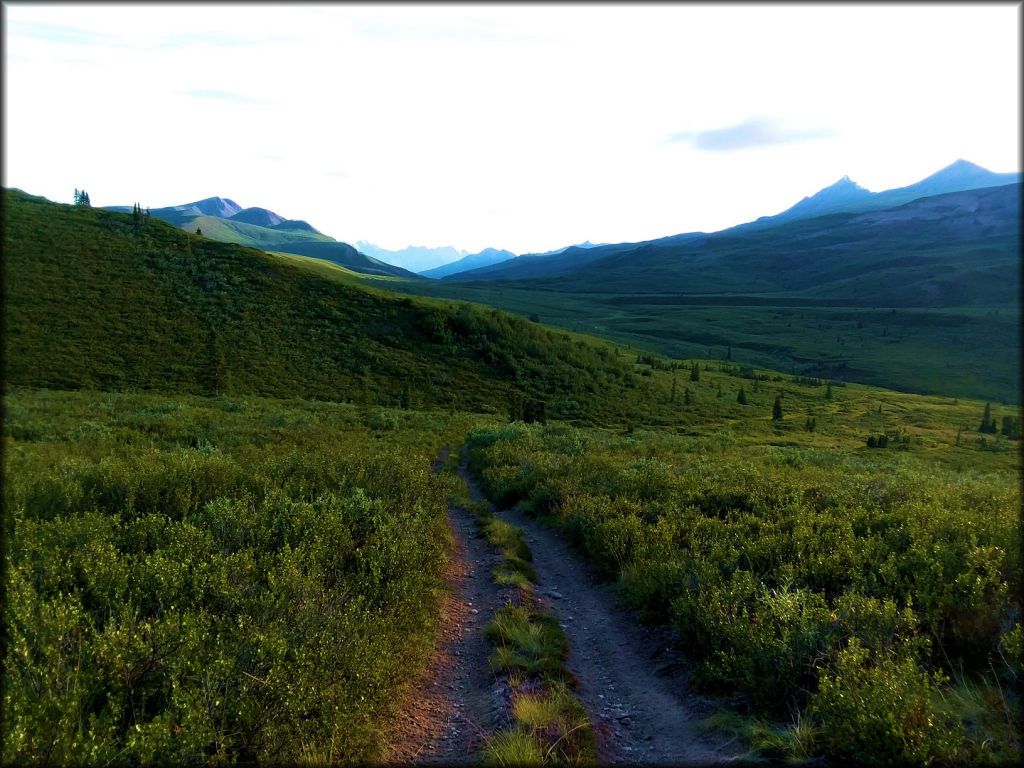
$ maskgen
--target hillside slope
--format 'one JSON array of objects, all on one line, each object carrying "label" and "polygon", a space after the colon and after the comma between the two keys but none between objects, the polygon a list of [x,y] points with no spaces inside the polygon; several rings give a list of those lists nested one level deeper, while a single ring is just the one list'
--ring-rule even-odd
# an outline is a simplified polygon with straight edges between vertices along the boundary
[{"label": "hillside slope", "polygon": [[653,242],[607,255],[569,274],[534,282],[538,288],[596,293],[773,294],[869,306],[954,306],[1016,302],[1019,295],[1020,183],[924,198],[895,208],[854,214],[844,213],[791,222],[760,231],[726,231],[675,242]]},{"label": "hillside slope", "polygon": [[[1021,181],[1020,173],[994,173],[967,161],[959,160],[913,185],[872,193],[846,177],[810,196],[806,197],[785,211],[712,233],[713,237],[745,237],[750,234],[771,238],[779,226],[838,213],[855,213],[895,208],[926,197],[1017,184]],[[684,243],[702,243],[709,234],[701,232],[690,232],[646,241],[592,246],[587,253],[583,247],[573,247],[543,254],[525,254],[502,264],[464,272],[446,277],[450,281],[531,279],[569,274],[605,257],[634,251],[647,246],[659,249]],[[788,233],[784,230],[779,233],[784,238]]]},{"label": "hillside slope", "polygon": [[228,393],[429,407],[457,406],[522,416],[547,414],[613,424],[647,409],[646,382],[633,374],[634,354],[597,340],[585,341],[494,310],[405,298],[326,277],[271,254],[192,235],[150,218],[136,231],[128,214],[55,203],[6,189],[4,196],[4,281],[5,379],[8,385],[62,389],[145,390],[201,394]]},{"label": "hillside slope", "polygon": [[[388,276],[414,278],[414,273],[362,254],[351,246],[319,232],[306,221],[285,219],[271,210],[258,207],[243,208],[231,199],[213,197],[191,203],[149,210],[150,216],[170,223],[179,228],[193,233],[199,230],[204,236],[223,242],[234,243],[266,250],[312,256],[324,259],[361,273],[376,276]],[[104,210],[129,213],[131,206],[106,206]]]}]

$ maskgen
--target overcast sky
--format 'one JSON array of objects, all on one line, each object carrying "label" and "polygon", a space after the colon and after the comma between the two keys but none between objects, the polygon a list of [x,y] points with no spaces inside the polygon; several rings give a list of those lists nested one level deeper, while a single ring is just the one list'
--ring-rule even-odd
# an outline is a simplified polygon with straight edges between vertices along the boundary
[{"label": "overcast sky", "polygon": [[541,251],[579,242],[637,241],[689,231],[712,231],[780,211],[845,175],[873,191],[911,184],[961,157],[998,172],[1020,170],[1020,4],[626,5],[604,4],[361,5],[52,4],[4,2],[4,185],[69,203],[75,186],[88,190],[94,206],[139,202],[155,208],[217,195],[307,221],[342,241],[368,240],[391,250],[413,245]]}]

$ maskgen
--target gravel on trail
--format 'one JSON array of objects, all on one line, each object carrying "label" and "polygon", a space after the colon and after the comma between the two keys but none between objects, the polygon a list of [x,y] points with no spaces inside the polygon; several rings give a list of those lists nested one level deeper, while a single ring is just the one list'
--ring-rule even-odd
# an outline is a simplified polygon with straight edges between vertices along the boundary
[{"label": "gravel on trail", "polygon": [[[599,762],[604,765],[641,765],[706,766],[744,760],[744,749],[732,739],[705,731],[698,723],[716,709],[713,701],[691,691],[687,683],[688,663],[674,645],[669,629],[640,627],[633,612],[618,606],[612,585],[599,583],[559,533],[516,509],[494,511],[497,516],[523,529],[537,575],[536,595],[540,607],[555,615],[566,633],[570,649],[567,666],[577,679],[576,693],[594,728]],[[464,510],[453,506],[448,513],[456,542],[456,554],[448,568],[452,592],[445,602],[443,635],[428,669],[410,692],[399,727],[400,735],[386,762],[397,764],[449,764],[477,762],[487,735],[509,728],[507,683],[488,674],[489,645],[482,631],[498,609],[513,599],[514,589],[495,586],[491,575],[502,555],[479,534],[475,520]],[[465,454],[458,470],[469,486],[472,501],[486,500],[476,482],[467,472]],[[445,450],[436,467],[448,456]]]},{"label": "gravel on trail", "polygon": [[[484,626],[491,621],[496,611],[511,599],[512,590],[494,584],[492,572],[501,560],[501,553],[480,535],[475,519],[467,510],[450,506],[448,515],[455,546],[446,574],[451,590],[443,601],[441,637],[426,670],[408,691],[391,738],[392,746],[385,759],[386,764],[448,765],[476,763],[487,736],[507,727],[507,687],[504,680],[494,680],[487,669],[492,649],[483,632]],[[446,449],[433,467],[437,472],[449,454]]]}]

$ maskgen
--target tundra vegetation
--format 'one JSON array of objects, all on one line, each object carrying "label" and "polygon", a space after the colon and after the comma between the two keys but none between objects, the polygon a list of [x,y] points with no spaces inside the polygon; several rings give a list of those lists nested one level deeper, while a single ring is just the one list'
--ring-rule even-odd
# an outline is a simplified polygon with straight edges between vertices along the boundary
[{"label": "tundra vegetation", "polygon": [[[920,397],[903,396],[917,405],[916,420],[932,424],[878,452],[850,439],[826,439],[794,425],[779,435],[768,415],[701,435],[635,429],[632,433],[554,425],[512,425],[477,429],[469,435],[470,465],[495,503],[516,504],[562,530],[599,575],[615,582],[622,600],[637,610],[643,622],[671,624],[694,664],[693,681],[701,690],[742,696],[740,712],[713,717],[712,724],[738,730],[764,755],[801,758],[824,756],[873,764],[948,762],[1002,763],[1019,756],[1020,699],[1014,692],[1021,674],[1019,467],[984,449],[983,437],[959,449],[940,426],[941,406],[924,407]],[[870,390],[837,389],[833,403],[849,424],[870,417]],[[839,420],[818,416],[827,426]]]},{"label": "tundra vegetation", "polygon": [[[153,219],[4,192],[4,763],[366,762],[383,753],[388,718],[435,641],[450,536],[444,518],[456,479],[429,471],[442,446],[469,440],[470,466],[495,504],[520,504],[560,528],[644,620],[674,625],[703,690],[739,695],[740,706],[715,722],[737,729],[763,754],[844,758],[865,762],[1002,761],[1019,755],[1019,681],[1021,673],[1018,409],[1000,403],[917,395],[708,359],[677,360],[566,332],[474,305],[396,296],[325,263],[205,240]],[[575,729],[570,680],[559,671],[565,641],[529,603],[531,569],[512,532],[484,519],[485,530],[510,550],[495,578],[519,586],[525,600],[494,620],[496,672],[541,680],[546,696],[520,696],[509,755],[539,735]],[[548,757],[570,760],[590,755],[589,728],[579,728]]]}]

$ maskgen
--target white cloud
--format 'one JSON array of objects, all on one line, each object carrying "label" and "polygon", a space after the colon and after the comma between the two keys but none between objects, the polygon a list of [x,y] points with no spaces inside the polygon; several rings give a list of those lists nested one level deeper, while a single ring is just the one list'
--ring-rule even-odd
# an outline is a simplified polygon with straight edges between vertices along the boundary
[{"label": "white cloud", "polygon": [[[779,211],[847,173],[870,190],[908,184],[961,157],[998,171],[1019,169],[1019,7],[1000,5],[873,6],[533,5],[381,6],[331,5],[52,5],[7,3],[6,36],[5,184],[66,201],[74,187],[87,187],[95,204],[170,204],[220,194],[306,220],[334,236],[391,246],[448,244],[474,251],[487,246],[539,252],[574,242],[637,240],[696,229],[711,230]],[[699,150],[728,127],[751,144],[741,152]],[[682,133],[691,141],[665,142]]]}]

